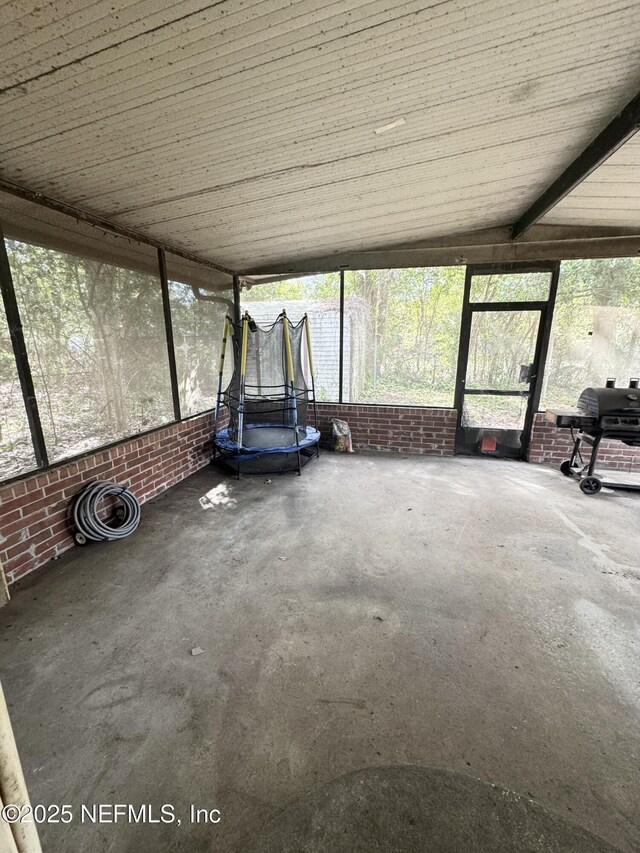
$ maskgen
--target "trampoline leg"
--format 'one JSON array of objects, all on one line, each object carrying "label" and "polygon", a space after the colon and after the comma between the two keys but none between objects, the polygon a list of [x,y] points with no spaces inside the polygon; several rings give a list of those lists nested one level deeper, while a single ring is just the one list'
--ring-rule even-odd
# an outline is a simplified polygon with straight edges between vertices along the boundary
[{"label": "trampoline leg", "polygon": [[301,474],[301,467],[300,452],[298,449],[297,454],[298,474],[299,477]]}]

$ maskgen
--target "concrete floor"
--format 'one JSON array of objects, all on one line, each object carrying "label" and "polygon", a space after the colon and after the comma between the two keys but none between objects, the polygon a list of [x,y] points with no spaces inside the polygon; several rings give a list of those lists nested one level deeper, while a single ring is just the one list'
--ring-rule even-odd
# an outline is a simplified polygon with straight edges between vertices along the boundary
[{"label": "concrete floor", "polygon": [[[448,850],[456,847],[426,843],[432,819],[419,812],[427,805],[462,826],[486,823],[466,837],[465,851],[510,849],[487,840],[487,826],[524,821],[539,834],[520,850],[610,850],[573,825],[597,834],[622,851],[640,851],[640,575],[637,540],[640,495],[620,492],[585,498],[575,483],[546,468],[489,460],[325,455],[296,476],[235,480],[208,468],[144,508],[142,527],[130,540],[75,550],[14,589],[14,601],[0,612],[0,669],[33,802],[72,804],[73,823],[41,827],[44,852],[117,851],[372,850]],[[127,803],[173,804],[181,826],[81,823],[80,804]],[[189,822],[189,805],[222,811],[218,826]]]}]

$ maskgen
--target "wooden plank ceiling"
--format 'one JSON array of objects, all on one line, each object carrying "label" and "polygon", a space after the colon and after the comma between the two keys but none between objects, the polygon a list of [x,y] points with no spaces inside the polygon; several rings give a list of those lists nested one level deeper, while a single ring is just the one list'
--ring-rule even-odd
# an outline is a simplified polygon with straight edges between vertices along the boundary
[{"label": "wooden plank ceiling", "polygon": [[[237,0],[161,2],[155,0],[1,1],[0,176],[235,270],[275,269],[307,258],[361,252],[511,224],[640,88],[640,17],[636,0],[516,0],[441,0],[391,3],[387,0]],[[545,223],[640,226],[640,143],[631,141],[543,219]]]}]

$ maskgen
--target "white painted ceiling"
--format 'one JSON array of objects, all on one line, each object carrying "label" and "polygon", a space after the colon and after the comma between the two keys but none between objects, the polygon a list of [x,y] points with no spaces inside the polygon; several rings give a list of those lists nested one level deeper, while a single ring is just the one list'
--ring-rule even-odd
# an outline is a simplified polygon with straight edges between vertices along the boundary
[{"label": "white painted ceiling", "polygon": [[[0,0],[0,159],[3,178],[143,232],[154,238],[236,270],[273,268],[294,260],[377,248],[511,224],[640,89],[640,17],[637,0],[573,0],[449,0],[410,2],[347,0],[186,0],[176,3],[147,0],[66,0]],[[543,219],[545,223],[640,225],[639,143],[632,141]],[[405,123],[378,135],[374,130],[402,118]]]}]

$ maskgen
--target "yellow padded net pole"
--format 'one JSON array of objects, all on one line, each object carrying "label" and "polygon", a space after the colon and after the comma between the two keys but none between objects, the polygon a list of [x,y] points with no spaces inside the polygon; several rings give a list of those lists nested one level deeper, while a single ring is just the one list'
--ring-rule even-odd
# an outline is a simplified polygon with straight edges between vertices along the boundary
[{"label": "yellow padded net pole", "polygon": [[243,327],[241,357],[241,368],[240,372],[242,381],[244,381],[246,372],[247,354],[248,338],[249,320],[249,316],[246,311],[243,320]]},{"label": "yellow padded net pole", "polygon": [[307,314],[304,315],[305,326],[306,340],[309,363],[310,373],[313,381],[314,374],[314,370],[312,353],[311,340],[309,320]]},{"label": "yellow padded net pole", "polygon": [[225,353],[226,349],[227,337],[229,329],[229,318],[226,314],[224,323],[222,345],[220,363],[219,374],[221,378],[224,370]]},{"label": "yellow padded net pole", "polygon": [[219,373],[214,420],[214,437],[217,432],[217,428],[219,413],[221,402],[223,376],[225,357],[227,337],[230,331],[232,334],[233,327],[228,315],[225,316],[221,353]]},{"label": "yellow padded net pole", "polygon": [[283,317],[283,331],[288,375],[288,379],[292,386],[294,385],[294,371],[289,330],[289,320],[284,309],[282,313]]}]

